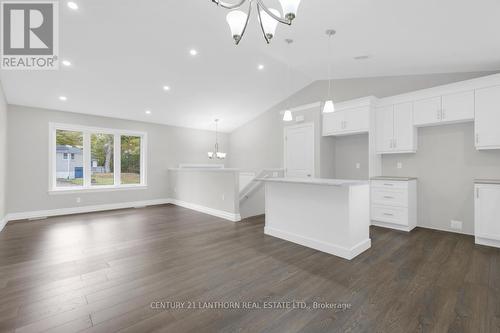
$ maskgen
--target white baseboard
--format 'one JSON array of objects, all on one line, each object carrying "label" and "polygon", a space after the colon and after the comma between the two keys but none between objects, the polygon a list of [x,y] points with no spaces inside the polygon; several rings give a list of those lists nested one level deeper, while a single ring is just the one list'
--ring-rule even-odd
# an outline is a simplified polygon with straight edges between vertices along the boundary
[{"label": "white baseboard", "polygon": [[0,218],[0,232],[1,232],[7,223],[8,222],[7,217],[6,215],[5,218],[4,216],[1,220]]},{"label": "white baseboard", "polygon": [[33,211],[27,212],[13,213],[6,215],[6,221],[12,221],[38,218],[56,216],[77,214],[122,209],[156,205],[167,204],[171,202],[170,199],[154,199],[156,200],[151,200],[131,202],[86,206],[47,210]]},{"label": "white baseboard", "polygon": [[401,231],[408,232],[412,231],[415,228],[413,227],[407,226],[403,226],[395,224],[372,220],[371,223],[371,225],[380,227],[392,229]]},{"label": "white baseboard", "polygon": [[357,256],[371,247],[371,239],[368,239],[356,245],[351,248],[348,248],[331,244],[318,240],[287,232],[273,228],[265,227],[263,232],[268,235],[282,239],[308,247],[330,254],[335,255],[348,260],[351,260]]},{"label": "white baseboard", "polygon": [[175,199],[169,199],[172,204],[203,213],[214,216],[231,221],[236,222],[242,221],[240,214],[236,214],[203,206]]},{"label": "white baseboard", "polygon": [[0,232],[7,223],[7,222],[14,221],[47,217],[69,215],[95,212],[122,209],[142,207],[166,204],[170,203],[179,206],[189,209],[235,222],[241,221],[241,216],[238,214],[234,214],[219,210],[174,199],[154,199],[156,200],[151,200],[131,202],[86,206],[47,210],[34,211],[14,213],[7,214],[5,218],[0,220]]},{"label": "white baseboard", "polygon": [[476,236],[475,239],[475,244],[487,246],[492,247],[500,248],[500,240],[494,240]]}]

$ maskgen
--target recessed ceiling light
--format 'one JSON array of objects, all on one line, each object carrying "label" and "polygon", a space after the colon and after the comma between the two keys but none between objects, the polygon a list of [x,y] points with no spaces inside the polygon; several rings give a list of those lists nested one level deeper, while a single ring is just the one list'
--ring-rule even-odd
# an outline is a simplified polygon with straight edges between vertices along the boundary
[{"label": "recessed ceiling light", "polygon": [[79,7],[78,4],[72,1],[68,1],[70,2],[67,2],[67,6],[71,9],[74,10],[78,10]]},{"label": "recessed ceiling light", "polygon": [[72,64],[71,62],[67,60],[63,60],[62,63],[64,66],[68,67],[72,65]]},{"label": "recessed ceiling light", "polygon": [[171,87],[170,89],[170,86],[165,85],[164,87],[163,85],[163,90],[166,91],[170,91]]},{"label": "recessed ceiling light", "polygon": [[192,49],[188,52],[193,56],[196,56],[198,53],[198,51],[194,49]]},{"label": "recessed ceiling light", "polygon": [[264,69],[264,65],[263,64],[259,64],[257,68],[259,69],[257,70],[263,70]]},{"label": "recessed ceiling light", "polygon": [[65,96],[59,96],[59,100],[63,101],[67,101],[67,97]]},{"label": "recessed ceiling light", "polygon": [[368,55],[359,55],[361,56],[356,56],[352,58],[355,60],[366,60],[370,58],[370,56]]},{"label": "recessed ceiling light", "polygon": [[150,110],[146,110],[145,112],[148,116],[149,114],[150,116],[151,112]]}]

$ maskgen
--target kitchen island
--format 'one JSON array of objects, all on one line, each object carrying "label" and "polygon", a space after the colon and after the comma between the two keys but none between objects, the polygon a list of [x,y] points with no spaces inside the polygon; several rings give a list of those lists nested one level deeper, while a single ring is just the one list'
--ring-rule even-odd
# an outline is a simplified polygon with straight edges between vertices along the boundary
[{"label": "kitchen island", "polygon": [[371,247],[371,241],[369,237],[370,215],[369,211],[370,203],[369,181],[329,179],[275,178],[262,178],[266,185],[265,192],[265,209],[266,213],[265,224],[265,234],[296,243],[350,260]]}]

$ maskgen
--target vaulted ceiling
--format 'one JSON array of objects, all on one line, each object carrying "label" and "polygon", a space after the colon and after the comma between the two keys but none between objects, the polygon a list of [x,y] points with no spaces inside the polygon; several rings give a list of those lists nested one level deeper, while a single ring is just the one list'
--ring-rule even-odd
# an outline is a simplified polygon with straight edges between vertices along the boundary
[{"label": "vaulted ceiling", "polygon": [[[491,70],[500,68],[500,44],[498,39],[500,4],[498,0],[459,1],[455,0],[302,0],[297,19],[292,27],[280,25],[271,45],[265,44],[254,16],[240,46],[234,46],[225,18],[227,11],[214,5],[210,0],[153,0],[143,1],[121,0],[78,0],[79,10],[70,10],[61,0],[60,45],[62,57],[73,64],[58,71],[1,71],[1,79],[9,103],[204,129],[213,128],[213,118],[221,118],[222,131],[231,131],[313,81],[326,78],[328,61],[326,28],[337,29],[337,34],[333,40],[333,75],[337,78]],[[280,8],[276,0],[267,0],[270,7]],[[295,42],[289,47],[282,41],[291,37]],[[287,75],[287,65],[292,67],[292,80]],[[189,55],[192,48],[199,52],[196,56]],[[59,96],[67,96],[67,101],[59,101]],[[363,60],[354,60],[359,56],[369,56]],[[162,90],[167,84],[171,91]],[[258,69],[259,64],[265,65],[263,70]]]}]

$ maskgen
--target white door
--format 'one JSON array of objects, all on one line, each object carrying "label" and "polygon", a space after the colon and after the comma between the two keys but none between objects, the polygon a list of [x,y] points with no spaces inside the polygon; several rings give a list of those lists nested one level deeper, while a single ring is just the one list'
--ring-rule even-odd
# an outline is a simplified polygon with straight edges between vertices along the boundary
[{"label": "white door", "polygon": [[453,122],[470,120],[474,120],[474,91],[472,90],[470,91],[462,92],[454,94],[446,95],[442,96],[442,122]]},{"label": "white door", "polygon": [[500,148],[500,132],[499,128],[500,120],[500,86],[485,88],[476,90],[475,97],[475,117],[476,147],[479,149],[485,149]]},{"label": "white door", "polygon": [[376,149],[377,153],[381,153],[388,152],[392,150],[392,144],[394,137],[394,127],[393,106],[389,106],[385,107],[381,107],[376,109]]},{"label": "white door", "polygon": [[411,151],[415,150],[415,137],[413,123],[413,103],[403,103],[394,105],[394,147],[396,151]]},{"label": "white door", "polygon": [[475,216],[475,236],[485,238],[496,240],[500,240],[500,186],[490,186],[478,186],[476,189]]},{"label": "white door", "polygon": [[287,177],[310,178],[314,177],[314,158],[315,154],[314,152],[315,148],[314,143],[314,124],[304,124],[295,126],[285,127],[285,145],[284,143],[285,151],[285,173]]},{"label": "white door", "polygon": [[441,97],[432,98],[416,101],[414,103],[414,125],[417,126],[430,125],[439,123],[441,120],[441,114],[442,102]]}]

